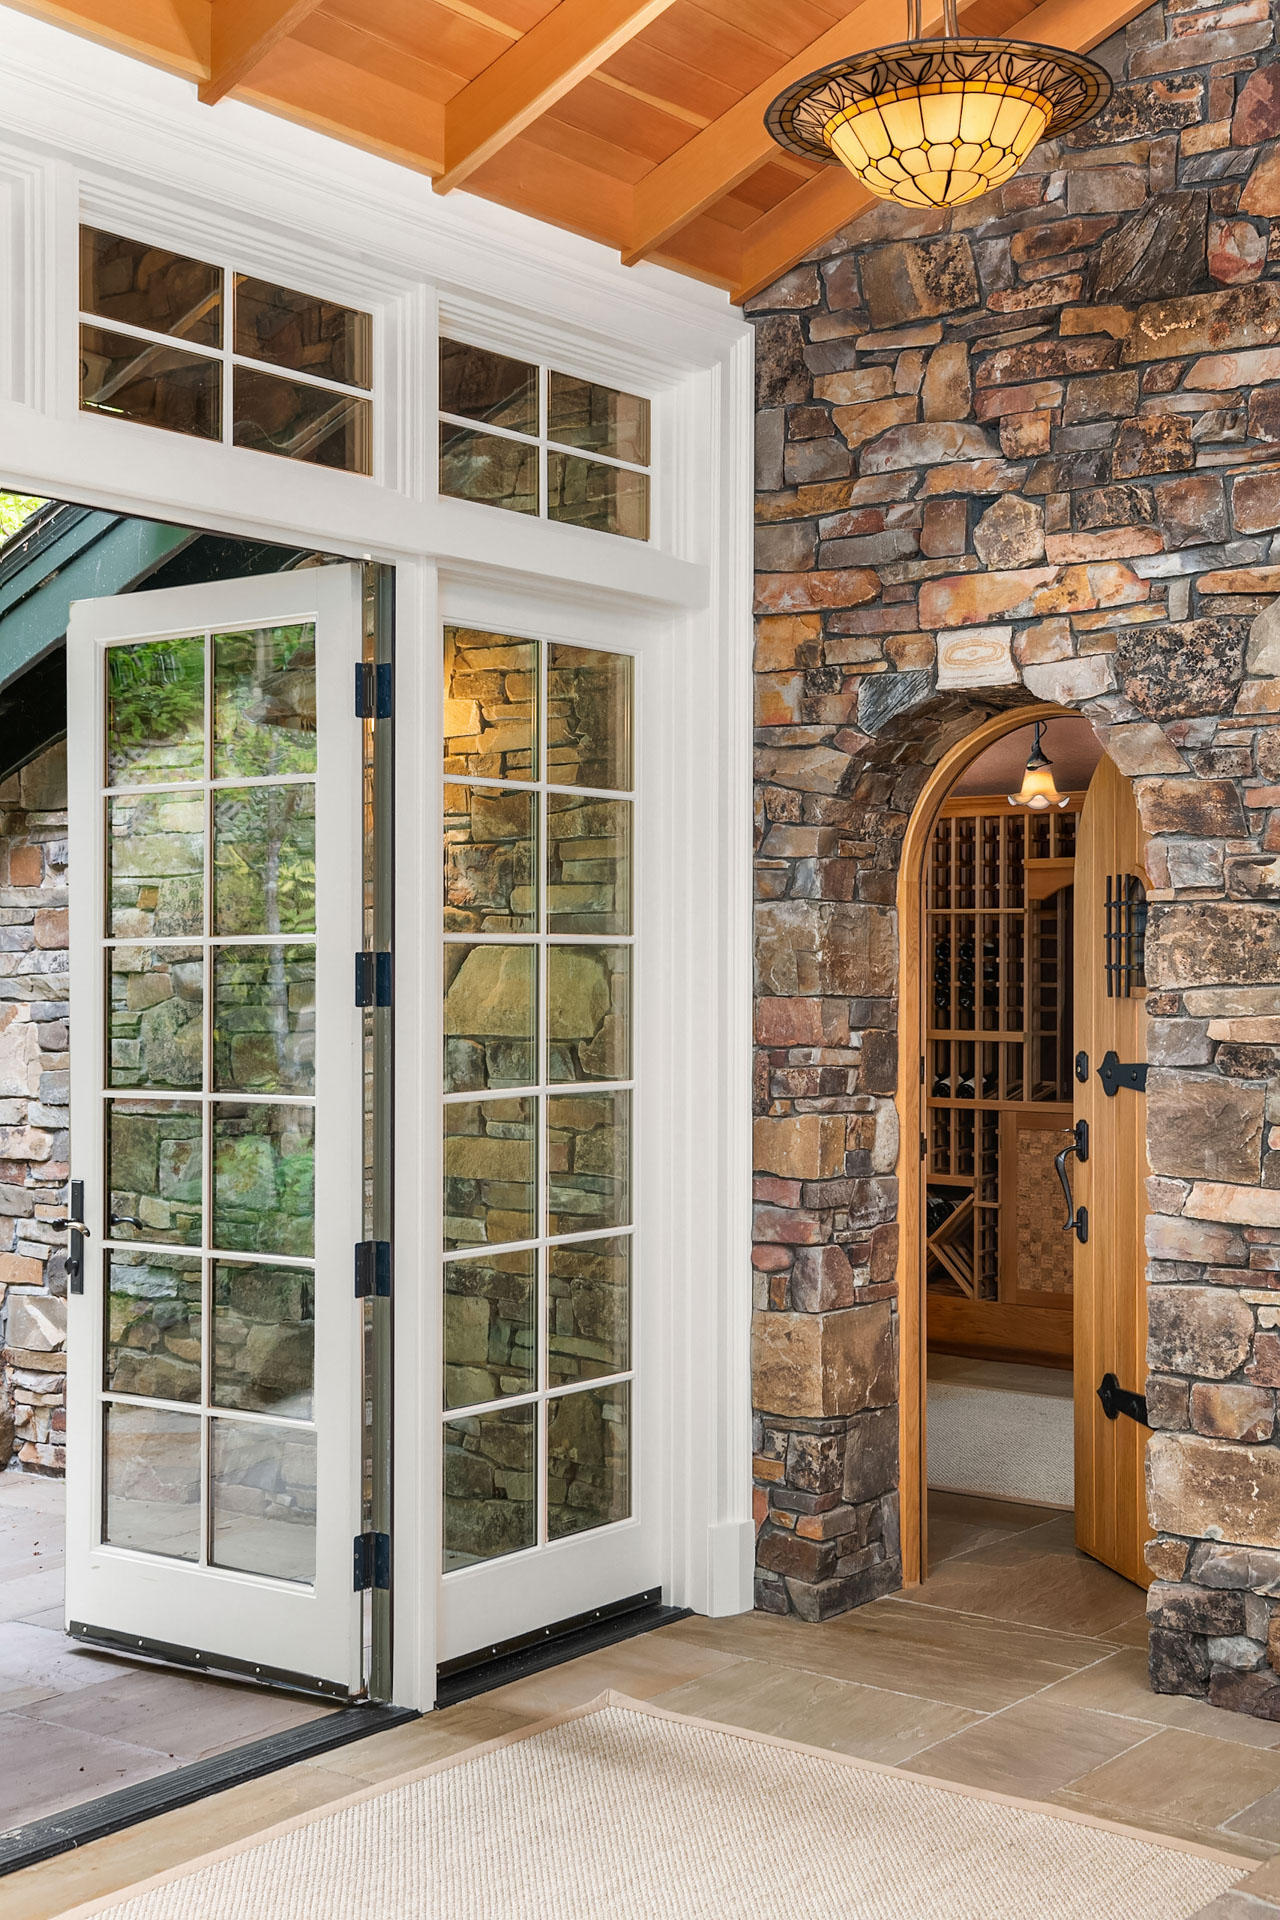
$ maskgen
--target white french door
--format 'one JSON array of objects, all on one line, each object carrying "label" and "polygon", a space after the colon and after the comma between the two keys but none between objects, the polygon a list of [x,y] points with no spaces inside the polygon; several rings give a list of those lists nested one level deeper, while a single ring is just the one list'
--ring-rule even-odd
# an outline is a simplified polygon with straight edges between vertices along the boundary
[{"label": "white french door", "polygon": [[361,570],[342,565],[78,602],[68,631],[72,1056],[72,1171],[88,1234],[69,1298],[67,1617],[69,1629],[195,1652],[270,1677],[300,1677],[352,1694],[362,1687],[362,1608],[353,1587],[353,1539],[361,1532],[361,1325],[353,1282],[353,1245],[362,1238],[361,1016],[353,1004],[353,954],[361,945],[361,726],[353,716],[353,669],[361,650]]},{"label": "white french door", "polygon": [[442,1376],[433,1386],[442,1425],[443,1494],[437,1657],[451,1661],[661,1584],[661,1439],[655,1390],[655,1269],[665,1237],[657,1183],[647,1178],[642,1150],[647,1098],[656,1080],[652,985],[644,972],[646,786],[639,773],[645,662],[626,650],[455,623],[445,629]]}]

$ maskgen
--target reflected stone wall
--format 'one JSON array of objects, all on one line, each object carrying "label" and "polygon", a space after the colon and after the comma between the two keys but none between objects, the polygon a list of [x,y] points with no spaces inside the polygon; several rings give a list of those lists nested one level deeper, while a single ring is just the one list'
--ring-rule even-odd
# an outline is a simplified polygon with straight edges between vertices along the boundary
[{"label": "reflected stone wall", "polygon": [[48,1223],[63,1214],[69,1170],[65,746],[57,744],[0,786],[0,1336],[4,1345],[0,1375],[0,1468],[61,1475],[65,1460],[65,1237]]}]

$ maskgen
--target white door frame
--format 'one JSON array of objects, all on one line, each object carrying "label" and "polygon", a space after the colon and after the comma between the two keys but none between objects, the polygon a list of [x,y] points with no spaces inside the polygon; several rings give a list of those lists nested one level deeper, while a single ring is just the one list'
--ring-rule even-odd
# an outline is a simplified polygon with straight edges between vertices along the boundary
[{"label": "white door frame", "polygon": [[[67,1620],[336,1685],[354,1694],[362,1688],[362,1611],[351,1584],[352,1540],[360,1530],[361,1369],[359,1320],[347,1250],[362,1236],[361,1017],[352,1000],[353,955],[361,941],[360,728],[351,711],[352,668],[361,653],[361,569],[346,565],[87,600],[73,605],[68,640],[68,800],[72,855],[83,876],[70,892],[70,1002],[82,1036],[71,1053],[72,1172],[84,1184],[87,1227],[81,1290],[68,1298],[68,1405]],[[315,1147],[316,1331],[314,1397],[317,1468],[316,1579],[310,1587],[98,1545],[104,1465],[102,1422],[104,1241],[110,1237],[103,1099],[146,1099],[146,1089],[107,1087],[104,934],[108,922],[106,853],[85,854],[103,832],[108,654],[113,644],[308,620],[315,622],[318,760],[315,787],[317,845]],[[203,1026],[206,1059],[211,1045],[211,973],[206,966]],[[213,1243],[207,1173],[201,1240]]]},{"label": "white door frame", "polygon": [[[0,284],[0,486],[211,530],[388,562],[397,573],[396,1241],[395,1700],[432,1705],[439,1480],[433,1464],[440,1355],[432,1303],[406,1279],[409,1249],[437,1244],[440,965],[437,903],[408,880],[437,869],[441,676],[437,568],[454,587],[481,580],[518,610],[549,592],[595,622],[639,617],[668,623],[672,726],[669,754],[707,853],[703,946],[671,983],[673,1056],[683,1064],[672,1112],[696,1116],[698,1154],[682,1157],[674,1138],[662,1171],[698,1286],[681,1304],[667,1341],[671,1463],[665,1587],[673,1602],[725,1614],[751,1605],[750,1432],[750,607],[753,332],[719,295],[655,268],[624,269],[602,249],[465,195],[434,200],[421,177],[234,102],[204,110],[185,83],[18,14],[7,14],[0,173],[0,251],[13,270]],[[198,253],[215,241],[218,257],[374,311],[383,455],[371,481],[78,413],[75,392],[76,228],[79,218]],[[662,469],[663,527],[652,546],[437,497],[433,448],[437,311],[456,329],[478,315],[532,353],[654,397],[655,444]]]}]

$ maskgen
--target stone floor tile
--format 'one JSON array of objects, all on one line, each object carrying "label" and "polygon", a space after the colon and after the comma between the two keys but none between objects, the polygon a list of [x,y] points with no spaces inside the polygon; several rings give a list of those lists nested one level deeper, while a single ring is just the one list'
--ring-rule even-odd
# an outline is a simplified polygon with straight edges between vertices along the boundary
[{"label": "stone floor tile", "polygon": [[46,1700],[21,1710],[24,1719],[39,1724],[38,1741],[48,1725],[77,1730],[151,1749],[170,1760],[187,1762],[328,1716],[334,1708],[314,1700],[208,1676],[194,1677],[146,1667],[127,1669],[57,1700]]},{"label": "stone floor tile", "polygon": [[923,1748],[974,1723],[978,1716],[964,1709],[771,1664],[743,1660],[655,1697],[655,1704],[678,1712],[888,1764],[900,1764]]},{"label": "stone floor tile", "polygon": [[163,1754],[124,1741],[104,1738],[77,1728],[36,1725],[22,1714],[0,1712],[0,1750],[23,1756],[21,1767],[0,1771],[0,1832],[171,1770],[172,1762]]},{"label": "stone floor tile", "polygon": [[907,1764],[912,1772],[1039,1799],[1066,1787],[1105,1762],[1153,1737],[1154,1729],[1139,1722],[1049,1703],[1043,1694],[981,1720],[966,1730],[916,1754]]},{"label": "stone floor tile", "polygon": [[0,1624],[27,1619],[33,1613],[57,1610],[60,1618],[64,1584],[63,1572],[59,1566],[20,1574],[15,1573],[0,1581]]},{"label": "stone floor tile", "polygon": [[[1148,1818],[1181,1821],[1203,1829],[1218,1829],[1280,1787],[1280,1753],[1178,1729],[1162,1728],[1146,1741],[1074,1780],[1071,1790],[1097,1804],[1113,1808],[1117,1818],[1146,1822]],[[1249,1835],[1273,1843],[1273,1836]]]},{"label": "stone floor tile", "polygon": [[1263,1796],[1226,1822],[1226,1830],[1232,1834],[1244,1834],[1270,1842],[1280,1848],[1280,1789]]},{"label": "stone floor tile", "polygon": [[661,1632],[644,1635],[493,1690],[484,1699],[496,1706],[529,1715],[548,1714],[585,1703],[608,1688],[639,1698],[648,1698],[732,1663],[734,1656],[726,1650],[669,1640]]},{"label": "stone floor tile", "polygon": [[10,1695],[28,1692],[32,1687],[63,1692],[97,1684],[121,1669],[116,1657],[73,1641],[61,1632],[18,1621],[7,1623],[0,1633],[0,1712],[8,1706]]},{"label": "stone floor tile", "polygon": [[1112,1805],[1070,1786],[1045,1797],[1046,1804],[1067,1807],[1103,1820],[1189,1842],[1195,1846],[1238,1859],[1247,1866],[1250,1861],[1260,1865],[1270,1859],[1276,1850],[1267,1843],[1246,1835],[1233,1834],[1220,1829],[1205,1827],[1157,1814],[1122,1814]]},{"label": "stone floor tile", "polygon": [[489,1707],[479,1700],[365,1738],[302,1763],[330,1773],[341,1773],[351,1780],[353,1792],[361,1786],[393,1779],[530,1725],[542,1717]]},{"label": "stone floor tile", "polygon": [[1149,1687],[1145,1649],[1136,1648],[1114,1651],[1097,1664],[1055,1682],[1042,1697],[1047,1701],[1122,1715],[1151,1724],[1177,1728],[1245,1746],[1280,1749],[1280,1724],[1211,1707],[1206,1701],[1188,1696],[1154,1694]]},{"label": "stone floor tile", "polygon": [[1074,1549],[1071,1518],[1068,1514],[968,1554],[956,1555],[942,1562],[911,1595],[917,1602],[1070,1633],[1097,1636],[1143,1615],[1145,1604],[1143,1591]]},{"label": "stone floor tile", "polygon": [[1008,1535],[1024,1532],[1055,1517],[1053,1509],[993,1499],[932,1491],[928,1499],[928,1552],[930,1565],[935,1568],[945,1559],[989,1545]]}]

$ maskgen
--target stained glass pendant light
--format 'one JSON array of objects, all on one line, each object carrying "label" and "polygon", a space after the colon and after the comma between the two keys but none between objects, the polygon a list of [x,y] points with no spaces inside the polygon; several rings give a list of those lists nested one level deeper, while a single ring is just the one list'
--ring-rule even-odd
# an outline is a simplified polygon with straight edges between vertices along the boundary
[{"label": "stained glass pendant light", "polygon": [[959,37],[956,0],[943,0],[943,37],[922,38],[920,0],[908,0],[908,41],[838,61],[793,83],[769,107],[765,125],[780,146],[808,158],[845,165],[874,195],[912,206],[948,207],[972,200],[1009,179],[1041,138],[1058,135],[1092,117],[1108,100],[1112,82],[1104,69],[1081,55],[1017,40]]},{"label": "stained glass pendant light", "polygon": [[1063,809],[1069,804],[1069,796],[1060,795],[1056,788],[1051,763],[1041,746],[1045,722],[1036,721],[1033,745],[1026,764],[1020,791],[1007,796],[1010,806],[1023,806],[1032,811],[1043,812],[1054,808]]}]

